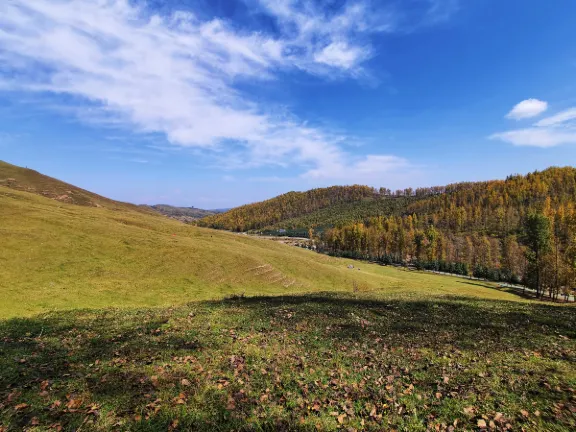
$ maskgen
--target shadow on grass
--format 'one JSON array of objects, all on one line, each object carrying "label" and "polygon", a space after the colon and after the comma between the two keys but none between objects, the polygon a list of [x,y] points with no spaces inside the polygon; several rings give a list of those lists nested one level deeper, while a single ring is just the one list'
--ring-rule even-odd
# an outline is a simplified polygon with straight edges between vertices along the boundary
[{"label": "shadow on grass", "polygon": [[476,282],[457,281],[460,283],[470,285],[478,286],[491,289],[502,292],[507,292],[515,295],[523,299],[538,300],[546,302],[561,304],[564,303],[571,303],[565,301],[563,296],[559,296],[558,300],[554,300],[549,297],[545,296],[539,299],[537,297],[535,292],[529,289],[507,285],[505,286],[497,286],[488,284],[484,284]]},{"label": "shadow on grass", "polygon": [[[335,353],[341,348],[359,343],[373,345],[376,338],[383,347],[406,350],[427,348],[439,352],[466,350],[480,356],[503,352],[538,351],[551,360],[576,361],[573,351],[563,350],[549,343],[560,335],[571,344],[576,337],[576,308],[549,305],[453,298],[422,300],[375,299],[343,294],[324,293],[311,295],[270,297],[255,297],[199,303],[168,309],[129,311],[118,310],[63,312],[57,316],[49,315],[0,322],[0,390],[0,401],[15,392],[36,394],[42,381],[55,382],[67,392],[89,393],[94,401],[107,406],[123,421],[121,430],[168,430],[176,419],[181,430],[253,430],[243,425],[258,404],[255,400],[242,415],[232,416],[227,408],[227,401],[219,395],[206,393],[203,380],[213,377],[200,374],[184,390],[204,399],[194,410],[182,411],[175,417],[162,412],[143,420],[135,420],[136,415],[163,391],[177,393],[179,384],[186,375],[169,365],[178,356],[202,356],[208,359],[222,357],[222,365],[229,361],[230,349],[240,344],[212,328],[235,329],[235,337],[256,335],[272,342],[281,337],[298,337],[299,347],[312,353],[319,346]],[[286,414],[260,420],[258,430],[312,430]],[[79,427],[84,418],[57,412],[44,411],[46,422],[60,422],[69,430]],[[32,416],[20,411],[10,419],[13,429],[24,428]],[[151,366],[160,367],[168,377],[159,384],[150,378]]]},{"label": "shadow on grass", "polygon": [[496,287],[493,285],[485,284],[476,282],[460,281],[456,281],[459,283],[486,288],[495,289],[499,291],[502,291],[497,287]]}]

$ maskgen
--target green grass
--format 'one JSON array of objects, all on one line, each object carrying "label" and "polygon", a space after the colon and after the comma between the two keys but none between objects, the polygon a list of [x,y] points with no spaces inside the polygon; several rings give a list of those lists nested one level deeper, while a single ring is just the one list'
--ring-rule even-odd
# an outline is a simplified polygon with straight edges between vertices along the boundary
[{"label": "green grass", "polygon": [[[66,204],[31,194],[0,187],[0,296],[0,318],[29,315],[54,310],[86,308],[164,306],[217,298],[234,293],[245,293],[249,295],[286,294],[316,291],[351,291],[354,284],[365,290],[406,295],[471,295],[495,299],[515,299],[514,295],[483,286],[471,285],[470,281],[409,272],[334,258],[265,240],[229,233],[193,227],[160,216]],[[349,262],[359,266],[361,270],[348,270]]]},{"label": "green grass", "polygon": [[122,209],[83,207],[0,187],[0,431],[132,431],[201,430],[210,431],[405,430],[477,430],[483,421],[490,430],[569,431],[576,429],[576,307],[532,302],[487,283],[337,259],[262,239],[188,226],[159,216]]},{"label": "green grass", "polygon": [[476,430],[483,420],[493,430],[568,431],[576,429],[576,316],[574,308],[550,305],[465,298],[401,299],[382,295],[318,293],[303,296],[261,297],[195,303],[166,309],[78,311],[0,321],[0,424],[7,430],[99,430],[139,431],[194,430],[216,431],[399,430],[419,431],[432,430]]}]

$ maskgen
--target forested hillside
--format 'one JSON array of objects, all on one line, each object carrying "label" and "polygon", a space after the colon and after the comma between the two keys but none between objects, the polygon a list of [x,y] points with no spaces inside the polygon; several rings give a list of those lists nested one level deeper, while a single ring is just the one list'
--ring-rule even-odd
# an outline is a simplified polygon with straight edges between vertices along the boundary
[{"label": "forested hillside", "polygon": [[360,201],[367,198],[374,198],[378,196],[378,192],[372,187],[356,185],[352,186],[338,186],[314,189],[306,192],[290,192],[266,201],[242,206],[224,213],[204,218],[197,223],[201,226],[238,231],[246,231],[260,229],[273,226],[290,219],[310,214],[318,210],[334,206],[340,204]]},{"label": "forested hillside", "polygon": [[317,210],[308,214],[284,220],[273,225],[267,228],[273,229],[302,230],[306,231],[311,228],[317,232],[321,232],[328,228],[345,225],[377,215],[385,216],[395,214],[401,214],[408,205],[416,199],[414,197],[394,196],[382,196],[378,195],[374,197],[361,199],[362,200],[337,204]]},{"label": "forested hillside", "polygon": [[576,231],[576,168],[565,167],[509,177],[505,180],[459,183],[446,186],[393,191],[359,186],[318,189],[303,193],[290,193],[264,202],[242,207],[201,221],[203,226],[243,231],[262,229],[292,229],[304,232],[313,229],[318,250],[333,254],[393,263],[412,264],[425,268],[515,282],[523,281],[541,291],[547,289],[556,295],[575,285]]},{"label": "forested hillside", "polygon": [[328,230],[317,241],[319,249],[334,254],[378,260],[383,262],[412,263],[419,267],[512,282],[524,282],[541,292],[547,289],[554,297],[576,286],[576,216],[575,212],[576,192],[576,168],[550,168],[524,176],[516,175],[501,181],[456,184],[441,188],[416,190],[415,194],[424,198],[412,201],[400,215],[376,216]]}]

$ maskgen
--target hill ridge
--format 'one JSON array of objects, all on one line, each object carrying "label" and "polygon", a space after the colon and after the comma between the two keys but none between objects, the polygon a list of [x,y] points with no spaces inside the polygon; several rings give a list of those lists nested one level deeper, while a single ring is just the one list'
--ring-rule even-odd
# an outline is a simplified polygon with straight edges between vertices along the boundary
[{"label": "hill ridge", "polygon": [[113,209],[128,209],[141,212],[150,212],[150,210],[138,205],[113,200],[63,181],[43,174],[35,170],[14,165],[0,160],[0,185],[12,189],[35,194],[57,201],[75,205],[91,207],[103,207]]}]

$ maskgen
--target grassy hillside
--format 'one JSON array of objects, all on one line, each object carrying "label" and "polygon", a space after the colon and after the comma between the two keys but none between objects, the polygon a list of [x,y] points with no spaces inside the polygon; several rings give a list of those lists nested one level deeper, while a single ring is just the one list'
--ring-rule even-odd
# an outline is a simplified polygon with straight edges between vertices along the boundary
[{"label": "grassy hillside", "polygon": [[0,186],[0,236],[2,243],[0,250],[0,294],[3,299],[0,306],[0,317],[27,315],[47,310],[115,306],[161,306],[197,300],[220,298],[231,293],[262,294],[288,294],[297,292],[330,290],[351,291],[353,283],[371,290],[404,291],[425,290],[430,292],[455,294],[480,292],[488,298],[510,298],[514,296],[488,289],[472,287],[452,279],[439,279],[416,273],[406,273],[378,266],[363,265],[361,271],[347,269],[349,262],[272,242],[235,234],[193,227],[160,216],[98,208],[76,206]]},{"label": "grassy hillside", "polygon": [[0,161],[0,186],[36,194],[61,202],[76,205],[94,207],[102,207],[117,210],[132,210],[150,213],[151,210],[131,204],[115,201],[101,196],[45,175],[33,170],[17,166]]}]

